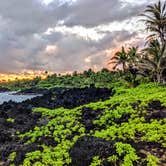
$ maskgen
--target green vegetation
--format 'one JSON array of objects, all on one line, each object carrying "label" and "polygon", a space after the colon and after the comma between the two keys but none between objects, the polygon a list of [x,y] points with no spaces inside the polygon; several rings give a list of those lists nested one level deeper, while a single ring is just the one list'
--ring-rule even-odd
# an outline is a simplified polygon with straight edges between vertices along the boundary
[{"label": "green vegetation", "polygon": [[10,160],[13,161],[14,161],[14,160],[16,156],[16,152],[12,152],[9,157]]},{"label": "green vegetation", "polygon": [[109,87],[112,85],[109,83],[114,82],[115,82],[116,77],[114,76],[117,75],[115,72],[111,72],[106,69],[104,69],[100,71],[95,73],[90,69],[87,71],[85,71],[81,74],[76,73],[72,75],[57,76],[57,75],[48,76],[47,79],[43,80],[40,81],[36,86],[36,87],[41,88],[45,88],[62,87],[73,88],[77,87],[80,88],[87,87],[91,85],[95,85],[97,87]]},{"label": "green vegetation", "polygon": [[116,68],[120,65],[122,65],[123,72],[124,71],[128,70],[134,77],[132,78],[134,78],[139,74],[144,75],[142,76],[147,76],[152,80],[159,83],[165,82],[166,58],[166,4],[164,3],[162,4],[160,0],[159,2],[153,5],[148,5],[145,11],[142,15],[144,18],[143,20],[146,26],[146,29],[150,32],[150,36],[147,37],[146,45],[148,45],[148,46],[140,51],[139,52],[138,47],[131,47],[127,50],[123,46],[121,51],[117,52],[114,57],[110,59],[110,63],[115,63],[114,69],[115,68]]},{"label": "green vegetation", "polygon": [[[92,136],[101,138],[109,141],[114,140],[116,151],[114,154],[107,158],[107,162],[114,163],[115,166],[118,162],[122,166],[133,166],[136,162],[138,166],[146,162],[146,165],[157,166],[160,161],[164,159],[154,155],[153,152],[154,149],[159,150],[157,144],[161,144],[162,148],[166,147],[166,134],[165,130],[166,126],[166,119],[163,112],[163,118],[156,119],[151,116],[155,110],[149,111],[148,108],[149,103],[156,101],[160,101],[161,105],[166,107],[166,87],[152,83],[150,84],[141,85],[135,88],[115,87],[116,94],[107,101],[101,101],[84,105],[73,109],[69,109],[59,108],[54,110],[50,110],[45,108],[37,108],[32,111],[42,113],[42,118],[46,118],[48,122],[46,125],[33,127],[35,128],[29,132],[18,134],[18,137],[23,140],[26,140],[25,144],[39,143],[39,145],[42,149],[27,153],[23,163],[21,164],[25,166],[36,165],[55,165],[60,166],[65,165],[69,165],[71,162],[69,151],[79,138],[86,136]],[[90,132],[85,132],[85,127],[81,122],[82,108],[85,107],[97,111],[102,109],[103,111],[97,118],[93,120],[94,128]],[[100,156],[94,156],[90,166],[102,165],[102,162],[106,160]],[[54,146],[42,144],[39,142],[44,138],[51,138],[55,144]],[[156,144],[156,146],[147,148],[141,145],[140,142],[152,142],[152,144]],[[140,154],[143,149],[146,158],[142,158]],[[138,144],[138,148],[135,148],[134,144]],[[129,139],[132,144],[128,143]],[[128,115],[126,119],[124,115]],[[122,141],[115,141],[120,140]]]},{"label": "green vegetation", "polygon": [[[115,53],[115,54],[110,60],[109,64],[114,64],[113,70],[114,69],[118,68],[119,71],[111,72],[106,69],[104,69],[96,73],[95,73],[90,69],[80,74],[77,73],[77,71],[73,72],[73,75],[68,75],[62,76],[55,74],[48,76],[45,80],[41,80],[41,78],[37,77],[33,80],[17,80],[13,82],[5,83],[1,83],[1,85],[13,90],[17,90],[37,87],[38,88],[43,88],[66,87],[70,88],[73,87],[79,87],[79,88],[92,85],[92,84],[98,87],[110,87],[112,83],[119,81],[119,79],[127,82],[128,86],[134,86],[134,87],[143,82],[147,82],[151,81],[161,83],[166,83],[166,4],[160,1],[157,3],[152,5],[148,5],[146,9],[142,15],[143,17],[142,21],[144,21],[146,28],[150,34],[147,38],[146,47],[141,50],[136,46],[132,46],[128,48],[122,46],[122,50]],[[47,70],[45,74],[48,74]]]},{"label": "green vegetation", "polygon": [[93,159],[91,164],[89,165],[92,166],[98,166],[102,164],[102,160],[100,160],[99,156],[95,156]]},{"label": "green vegetation", "polygon": [[133,166],[133,162],[136,161],[138,161],[139,157],[136,155],[135,150],[131,145],[122,143],[121,142],[117,142],[116,145],[116,151],[119,157],[124,156],[125,156],[121,165],[124,166]]},{"label": "green vegetation", "polygon": [[33,80],[18,80],[11,82],[1,83],[0,85],[4,87],[6,87],[12,90],[21,90],[29,88],[46,88],[48,89],[56,87],[78,88],[89,87],[90,85],[94,85],[97,87],[111,87],[111,83],[115,82],[119,79],[116,78],[120,78],[120,73],[114,72],[112,72],[106,69],[104,69],[96,73],[90,69],[89,70],[79,74],[77,73],[70,75],[59,76],[55,74],[47,77],[47,78],[42,80],[40,77],[38,77]]},{"label": "green vegetation", "polygon": [[37,77],[32,80],[23,80],[25,79],[21,80],[18,80],[18,79],[14,81],[9,82],[5,82],[1,83],[0,84],[2,87],[5,87],[11,90],[21,90],[30,88],[34,87],[39,83],[37,82],[41,81],[41,78],[39,77]]},{"label": "green vegetation", "polygon": [[157,166],[155,165],[159,164],[159,160],[156,156],[150,155],[148,155],[147,158],[147,166]]},{"label": "green vegetation", "polygon": [[37,165],[41,164],[46,165],[56,165],[58,166],[70,164],[71,160],[68,152],[69,150],[77,140],[80,137],[84,135],[84,131],[85,131],[84,127],[78,120],[80,113],[78,107],[77,109],[69,110],[62,108],[56,109],[56,112],[55,110],[51,110],[40,108],[38,108],[33,111],[36,112],[41,112],[43,116],[49,118],[49,122],[46,126],[42,126],[40,127],[36,126],[33,131],[30,131],[24,134],[19,135],[20,139],[28,138],[28,140],[25,144],[31,144],[38,141],[43,137],[47,138],[51,138],[54,140],[53,141],[58,145],[54,147],[43,145],[40,146],[43,148],[43,151],[37,151],[26,154],[26,157],[23,163],[23,165],[29,166],[30,165]]},{"label": "green vegetation", "polygon": [[[36,149],[25,154],[24,160],[19,166],[44,166],[48,165],[53,166],[60,166],[72,164],[72,156],[70,156],[70,151],[81,137],[89,137],[96,138],[105,142],[111,142],[112,150],[109,156],[104,154],[94,155],[91,159],[90,166],[101,166],[105,163],[117,166],[159,166],[165,164],[166,158],[166,86],[162,85],[166,78],[165,63],[166,65],[166,5],[159,2],[152,6],[148,6],[144,15],[147,28],[152,34],[147,41],[147,47],[139,52],[137,47],[124,48],[115,54],[110,63],[114,63],[116,68],[120,65],[121,70],[112,72],[105,69],[95,73],[91,69],[80,74],[74,71],[73,75],[57,76],[56,74],[49,76],[44,80],[37,78],[31,81],[19,81],[12,83],[7,83],[2,85],[12,89],[37,88],[45,88],[64,87],[71,88],[75,87],[80,88],[93,85],[97,87],[113,87],[116,93],[107,100],[87,104],[76,108],[70,109],[60,108],[52,110],[44,108],[36,108],[32,111],[42,113],[42,116],[39,120],[44,120],[45,124],[36,126],[27,132],[17,133],[17,138],[27,146],[36,144]],[[90,130],[87,130],[86,123],[83,123],[83,109],[86,108],[96,114],[95,118],[88,115],[84,121],[92,122]],[[12,152],[9,157],[12,166],[15,164],[15,158],[17,158],[17,152]],[[12,123],[14,120],[10,118],[7,121]]]},{"label": "green vegetation", "polygon": [[12,123],[14,123],[15,120],[13,118],[9,118],[8,117],[7,122]]}]

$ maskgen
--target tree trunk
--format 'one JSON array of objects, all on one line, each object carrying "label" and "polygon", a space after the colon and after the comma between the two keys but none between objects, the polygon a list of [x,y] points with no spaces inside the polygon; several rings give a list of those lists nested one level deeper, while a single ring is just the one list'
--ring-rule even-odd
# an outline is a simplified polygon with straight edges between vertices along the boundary
[{"label": "tree trunk", "polygon": [[123,73],[125,70],[125,63],[123,61],[122,65],[123,69]]},{"label": "tree trunk", "polygon": [[162,79],[162,75],[160,71],[159,72],[158,71],[156,75],[157,77],[157,82],[160,83],[161,83]]},{"label": "tree trunk", "polygon": [[123,63],[123,71],[125,72],[127,69],[126,63],[124,61]]}]

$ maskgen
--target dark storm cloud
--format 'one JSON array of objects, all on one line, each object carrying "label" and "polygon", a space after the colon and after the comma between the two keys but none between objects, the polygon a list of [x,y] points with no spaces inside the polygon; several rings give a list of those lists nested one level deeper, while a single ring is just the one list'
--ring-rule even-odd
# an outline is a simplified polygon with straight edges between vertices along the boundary
[{"label": "dark storm cloud", "polygon": [[[49,34],[44,34],[49,28],[53,28],[59,25],[60,22],[70,28],[77,25],[84,27],[89,27],[93,28],[98,25],[106,24],[115,21],[122,21],[136,15],[143,10],[147,3],[146,1],[140,5],[128,3],[123,3],[119,0],[78,0],[71,5],[66,2],[60,5],[59,1],[56,0],[46,7],[41,2],[41,0],[5,0],[0,2],[0,72],[18,72],[22,70],[49,70],[62,72],[64,71],[79,70],[83,70],[96,64],[98,67],[102,67],[105,61],[106,55],[104,49],[113,48],[118,46],[118,42],[124,42],[133,38],[138,34],[134,33],[131,33],[127,31],[103,32],[99,29],[97,33],[104,33],[106,36],[98,41],[81,37],[77,34],[58,32],[53,32]],[[55,45],[55,53],[49,52],[49,48],[53,48]],[[90,59],[90,61],[86,61],[86,57]]]},{"label": "dark storm cloud", "polygon": [[10,27],[6,27],[18,35],[30,35],[34,33],[40,32],[45,30],[48,26],[55,25],[55,24],[57,20],[56,15],[54,17],[53,11],[48,10],[45,8],[38,2],[34,0],[15,0],[9,1],[11,0],[0,1],[0,14],[3,20],[5,20]]}]

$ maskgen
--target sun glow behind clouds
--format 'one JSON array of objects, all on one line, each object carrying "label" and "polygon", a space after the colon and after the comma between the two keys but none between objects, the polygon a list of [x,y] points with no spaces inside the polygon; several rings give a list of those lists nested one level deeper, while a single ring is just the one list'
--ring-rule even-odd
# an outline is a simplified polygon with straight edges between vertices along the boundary
[{"label": "sun glow behind clouds", "polygon": [[42,0],[42,2],[43,4],[48,5],[55,0]]},{"label": "sun glow behind clouds", "polygon": [[102,39],[106,36],[108,32],[112,33],[118,31],[123,31],[123,30],[131,32],[131,33],[136,32],[141,32],[139,33],[143,35],[141,36],[145,36],[145,30],[144,32],[145,27],[144,23],[140,21],[140,18],[138,17],[133,17],[133,18],[122,21],[121,22],[115,21],[108,24],[105,24],[90,28],[85,27],[81,26],[77,26],[69,27],[65,25],[64,26],[63,20],[59,21],[59,22],[56,27],[48,28],[46,32],[43,34],[48,35],[50,35],[54,33],[55,32],[59,32],[65,35],[71,34],[81,38],[85,40],[89,40],[98,41]]},{"label": "sun glow behind clouds", "polygon": [[[44,70],[62,72],[75,70],[82,71],[94,66],[95,63],[99,67],[105,67],[104,61],[107,61],[111,55],[111,50],[115,51],[116,47],[121,49],[122,45],[142,45],[145,40],[142,40],[147,34],[143,27],[145,27],[144,23],[137,22],[139,14],[143,11],[146,6],[156,0],[143,0],[139,1],[131,0],[54,0],[32,0],[22,1],[17,5],[12,6],[10,0],[6,0],[0,3],[2,9],[7,8],[10,10],[0,10],[0,20],[2,24],[0,28],[1,33],[0,36],[0,46],[1,50],[0,57],[0,72],[4,73],[15,72],[20,72],[23,70]],[[7,30],[11,25],[12,27],[10,31]],[[23,18],[26,17],[27,21]]]},{"label": "sun glow behind clouds", "polygon": [[[47,75],[43,72],[42,71],[38,71],[34,72],[30,71],[28,72],[17,74],[1,74],[0,72],[0,83],[3,82],[13,81],[18,80],[29,80],[33,79],[38,76],[39,76],[43,79],[46,78]],[[53,73],[48,73],[51,74]]]},{"label": "sun glow behind clouds", "polygon": [[47,45],[46,50],[45,48],[45,52],[49,55],[54,54],[56,53],[58,49],[56,45]]},{"label": "sun glow behind clouds", "polygon": [[86,40],[93,40],[97,41],[103,38],[104,36],[104,34],[100,33],[93,28],[86,28],[82,26],[75,26],[71,28],[72,27],[68,27],[64,25],[60,26],[56,26],[55,28],[50,28],[44,33],[47,35],[49,35],[55,32],[59,32],[65,35],[70,34],[72,34],[82,38]]}]

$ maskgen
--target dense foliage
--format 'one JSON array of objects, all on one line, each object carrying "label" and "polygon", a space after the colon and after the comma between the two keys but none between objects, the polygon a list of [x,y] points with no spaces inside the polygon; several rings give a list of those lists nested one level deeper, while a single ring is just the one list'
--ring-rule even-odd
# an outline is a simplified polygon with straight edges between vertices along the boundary
[{"label": "dense foliage", "polygon": [[76,73],[72,75],[65,75],[59,76],[56,74],[52,75],[48,75],[46,79],[42,79],[39,77],[36,78],[32,80],[17,80],[12,82],[2,83],[0,85],[8,88],[12,90],[17,90],[31,88],[46,88],[48,89],[58,87],[63,87],[70,88],[77,87],[79,88],[88,87],[92,85],[94,85],[97,87],[111,87],[111,84],[116,81],[121,78],[120,77],[121,73],[117,72],[113,72],[106,69],[100,70],[102,71],[95,72],[90,69],[89,70],[79,74],[77,73]]},{"label": "dense foliage", "polygon": [[156,81],[154,82],[162,83],[166,81],[166,3],[164,2],[159,1],[158,3],[152,5],[148,5],[146,9],[142,15],[143,17],[142,21],[143,20],[146,26],[146,28],[150,33],[151,34],[147,37],[146,46],[148,47],[146,47],[141,50],[134,46],[130,47],[129,49],[127,48],[122,47],[122,50],[117,52],[110,60],[110,64],[111,63],[115,64],[114,68],[116,68],[120,66],[121,65],[124,72],[127,70],[131,72],[131,74],[135,75],[139,74],[148,76],[151,80]]},{"label": "dense foliage", "polygon": [[[36,126],[30,131],[23,133],[17,133],[19,139],[23,140],[24,144],[30,144],[37,143],[39,148],[35,151],[29,152],[25,155],[24,161],[21,165],[27,166],[34,165],[38,166],[43,165],[54,165],[58,166],[67,165],[74,165],[74,155],[71,149],[79,142],[79,139],[85,137],[92,137],[92,139],[99,138],[103,140],[112,142],[112,150],[108,153],[106,148],[104,148],[103,152],[99,154],[94,152],[95,155],[88,159],[81,156],[82,160],[89,160],[91,166],[107,165],[111,164],[125,166],[140,165],[155,166],[164,164],[166,160],[165,156],[166,150],[166,134],[165,130],[166,126],[166,87],[160,86],[156,84],[144,84],[146,85],[141,85],[135,88],[127,88],[120,86],[115,87],[116,94],[108,100],[91,103],[72,109],[59,108],[54,110],[50,110],[45,108],[35,108],[33,112],[42,112],[42,119],[47,119],[47,125]],[[18,153],[14,152],[9,156],[11,162],[14,165]],[[81,160],[77,159],[78,165],[82,165]],[[51,140],[51,144],[46,141]],[[82,154],[79,150],[76,152]],[[76,148],[80,148],[81,144]],[[82,153],[89,153],[86,151]],[[46,142],[43,142],[44,138]]]},{"label": "dense foliage", "polygon": [[[2,164],[7,164],[13,166],[64,166],[141,166],[166,166],[166,87],[160,84],[165,81],[166,47],[166,4],[162,4],[160,2],[152,6],[148,6],[144,15],[147,28],[152,34],[148,39],[148,45],[140,54],[137,47],[131,47],[126,50],[123,46],[121,51],[117,52],[112,59],[115,64],[115,68],[121,64],[123,69],[114,72],[104,69],[95,73],[90,69],[80,74],[76,72],[71,75],[60,76],[55,74],[50,76],[43,80],[39,76],[33,80],[17,80],[13,82],[0,84],[3,86],[13,90],[18,90],[30,88],[42,88],[49,89],[54,88],[54,90],[49,90],[42,96],[21,105],[14,103],[8,103],[1,106],[2,112],[1,112],[0,124],[3,124],[3,132],[1,129],[0,142],[7,141],[4,146],[0,147],[0,151],[4,153],[0,157],[0,161],[3,160]],[[87,93],[96,87],[105,87],[115,89],[107,97],[101,98],[98,93]],[[61,87],[61,93],[55,92],[56,87]],[[12,109],[16,106],[17,118]],[[39,100],[44,105],[37,105]],[[90,101],[94,96],[99,98]],[[76,87],[81,89],[71,89]],[[11,127],[16,124],[15,128]],[[79,102],[75,101],[79,98]],[[90,87],[89,89],[83,87]],[[7,110],[10,114],[6,113]],[[88,100],[83,99],[88,98]]]}]

